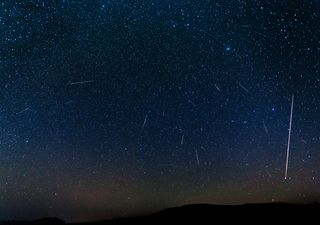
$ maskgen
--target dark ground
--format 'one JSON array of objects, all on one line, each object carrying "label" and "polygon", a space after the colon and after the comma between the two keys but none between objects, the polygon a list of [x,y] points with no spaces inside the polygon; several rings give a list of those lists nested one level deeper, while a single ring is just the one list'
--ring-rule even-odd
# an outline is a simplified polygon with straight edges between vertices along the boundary
[{"label": "dark ground", "polygon": [[[127,224],[170,224],[174,223],[183,224],[210,224],[239,223],[251,223],[256,224],[285,222],[286,224],[289,222],[296,222],[306,224],[315,223],[319,220],[320,210],[320,204],[316,203],[312,204],[295,204],[274,203],[270,204],[251,204],[235,206],[221,206],[204,204],[181,206],[183,207],[170,208],[147,216],[139,217],[121,218],[117,219],[86,223],[70,224],[71,225],[104,225]],[[10,221],[0,222],[0,225],[61,225],[68,224],[57,218],[45,218],[34,221]]]}]

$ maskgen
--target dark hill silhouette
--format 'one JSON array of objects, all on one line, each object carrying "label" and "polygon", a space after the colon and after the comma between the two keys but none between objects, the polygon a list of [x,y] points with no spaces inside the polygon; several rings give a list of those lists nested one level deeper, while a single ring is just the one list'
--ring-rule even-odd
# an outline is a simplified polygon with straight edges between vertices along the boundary
[{"label": "dark hill silhouette", "polygon": [[58,218],[43,218],[33,221],[6,221],[0,222],[0,225],[66,225],[66,223],[62,220]]},{"label": "dark hill silhouette", "polygon": [[[132,224],[213,224],[236,223],[251,223],[255,224],[266,223],[271,224],[282,222],[303,222],[303,224],[309,221],[318,221],[320,218],[320,205],[316,203],[312,204],[297,204],[275,203],[268,204],[249,204],[233,206],[213,205],[206,204],[188,205],[180,207],[170,208],[161,211],[147,216],[124,218],[94,222],[82,223],[74,223],[69,225],[109,225]],[[48,218],[34,221],[14,221],[0,222],[0,225],[66,225],[62,220],[55,218]]]}]

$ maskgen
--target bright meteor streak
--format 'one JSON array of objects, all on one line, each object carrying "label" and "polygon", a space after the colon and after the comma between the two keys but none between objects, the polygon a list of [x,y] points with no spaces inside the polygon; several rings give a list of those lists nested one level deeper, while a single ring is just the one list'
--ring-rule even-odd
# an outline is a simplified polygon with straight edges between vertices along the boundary
[{"label": "bright meteor streak", "polygon": [[287,152],[286,161],[285,176],[285,180],[287,179],[288,171],[289,156],[290,152],[290,147],[291,135],[292,121],[293,113],[294,99],[294,95],[292,95],[291,110],[290,116],[289,131],[288,137]]}]

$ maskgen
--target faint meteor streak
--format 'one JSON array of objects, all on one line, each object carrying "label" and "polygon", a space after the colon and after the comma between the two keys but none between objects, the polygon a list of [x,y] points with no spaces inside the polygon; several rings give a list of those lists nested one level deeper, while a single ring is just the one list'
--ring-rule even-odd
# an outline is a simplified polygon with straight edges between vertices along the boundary
[{"label": "faint meteor streak", "polygon": [[199,158],[198,153],[198,152],[199,151],[195,150],[196,159],[197,161],[197,165],[200,166]]},{"label": "faint meteor streak", "polygon": [[214,85],[218,92],[221,92],[221,90],[216,83],[215,85]]},{"label": "faint meteor streak", "polygon": [[250,91],[239,82],[238,84],[244,91],[248,93]]},{"label": "faint meteor streak", "polygon": [[183,133],[181,140],[181,145],[185,144],[184,143],[184,135]]},{"label": "faint meteor streak", "polygon": [[265,131],[269,138],[269,132],[264,120],[261,122],[263,122],[263,126]]},{"label": "faint meteor streak", "polygon": [[269,177],[272,177],[270,173],[266,168],[265,171]]},{"label": "faint meteor streak", "polygon": [[88,81],[83,81],[73,82],[69,83],[70,86],[74,85],[78,85],[92,83],[95,81],[93,80],[86,80]]},{"label": "faint meteor streak", "polygon": [[253,27],[249,24],[244,24],[242,25],[241,26],[241,27],[245,28],[249,28]]},{"label": "faint meteor streak", "polygon": [[292,121],[293,113],[294,99],[294,95],[292,95],[291,110],[290,116],[289,131],[288,137],[287,150],[286,162],[285,173],[285,179],[284,177],[285,181],[287,179],[288,171],[289,156],[290,152],[290,145],[291,137]]},{"label": "faint meteor streak", "polygon": [[142,129],[144,129],[148,118],[148,114],[147,113],[144,119],[144,121],[142,125]]},{"label": "faint meteor streak", "polygon": [[16,113],[17,115],[20,114],[21,114],[31,109],[29,108],[31,107],[26,107],[26,108]]}]

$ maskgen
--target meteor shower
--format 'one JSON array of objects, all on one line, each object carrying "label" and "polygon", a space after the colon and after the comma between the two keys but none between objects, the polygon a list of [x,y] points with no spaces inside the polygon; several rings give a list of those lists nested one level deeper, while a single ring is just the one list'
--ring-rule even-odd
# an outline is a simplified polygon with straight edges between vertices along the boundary
[{"label": "meteor shower", "polygon": [[280,219],[298,221],[318,218],[320,210],[320,0],[0,0],[0,225],[46,225],[175,224],[217,224],[221,221],[234,223],[267,221],[273,224]]}]

